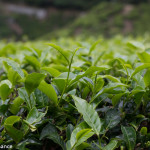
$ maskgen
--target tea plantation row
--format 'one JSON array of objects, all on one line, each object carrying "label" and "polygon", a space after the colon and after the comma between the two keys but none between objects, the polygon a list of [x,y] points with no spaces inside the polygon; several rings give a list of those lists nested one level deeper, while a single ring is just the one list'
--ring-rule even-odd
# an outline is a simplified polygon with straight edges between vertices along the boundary
[{"label": "tea plantation row", "polygon": [[134,39],[130,38],[114,37],[113,39],[107,40],[100,38],[98,41],[93,38],[88,38],[85,42],[80,39],[62,38],[56,41],[47,42],[49,41],[21,42],[7,43],[4,41],[0,41],[0,146],[8,145],[12,145],[12,149],[26,150],[41,149],[45,150],[49,149],[64,150],[105,150],[126,149],[130,150],[137,149],[148,149],[150,146],[150,59],[150,49],[149,38],[140,38]]}]

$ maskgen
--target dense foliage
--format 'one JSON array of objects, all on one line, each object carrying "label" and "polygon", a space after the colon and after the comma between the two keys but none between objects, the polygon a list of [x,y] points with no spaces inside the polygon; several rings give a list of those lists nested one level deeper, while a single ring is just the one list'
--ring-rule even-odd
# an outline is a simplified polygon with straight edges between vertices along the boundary
[{"label": "dense foliage", "polygon": [[[71,8],[82,9],[87,9],[92,7],[90,6],[93,6],[97,4],[105,1],[106,2],[113,2],[124,3],[128,3],[137,4],[145,2],[150,2],[149,0],[141,0],[143,1],[139,0],[91,0],[93,1],[89,0],[77,0],[73,1],[69,0],[15,0],[12,2],[16,2],[28,4],[38,6],[53,6],[63,8],[69,8],[67,7]],[[4,1],[10,1],[11,3],[11,0],[1,0]]]},{"label": "dense foliage", "polygon": [[94,38],[90,38],[85,41],[64,38],[50,43],[45,41],[41,42],[12,43],[6,44],[5,40],[0,42],[0,133],[0,145],[13,145],[13,149],[26,150],[43,149],[84,150],[88,149],[97,150],[103,150],[126,149],[130,150],[137,149],[148,149],[150,146],[150,85],[150,46],[146,39],[137,38],[135,42],[130,38],[125,38],[117,37],[110,40],[100,38],[96,43]]}]

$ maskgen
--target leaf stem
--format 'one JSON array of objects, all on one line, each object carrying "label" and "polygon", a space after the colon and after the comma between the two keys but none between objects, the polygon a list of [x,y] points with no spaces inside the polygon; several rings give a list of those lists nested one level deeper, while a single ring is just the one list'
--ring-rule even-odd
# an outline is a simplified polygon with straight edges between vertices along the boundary
[{"label": "leaf stem", "polygon": [[96,74],[94,83],[92,96],[91,98],[91,102],[90,103],[94,100],[95,99],[93,99],[96,91],[95,91],[97,80],[97,74]]},{"label": "leaf stem", "polygon": [[80,48],[80,47],[76,49],[74,50],[76,51],[74,51],[72,56],[70,62],[68,60],[69,66],[69,68],[66,81],[65,82],[65,86],[62,93],[60,98],[58,102],[58,105],[60,103],[64,94],[66,90],[68,85],[69,77],[71,69],[71,65],[73,61],[73,58],[75,54]]},{"label": "leaf stem", "polygon": [[101,139],[99,135],[96,136],[98,136],[99,146],[100,150],[102,149],[101,144]]},{"label": "leaf stem", "polygon": [[66,91],[69,79],[70,72],[71,68],[71,62],[69,65],[69,68],[66,81],[65,82],[65,86],[62,93],[60,98],[58,102],[58,105],[60,103],[65,92]]},{"label": "leaf stem", "polygon": [[76,127],[80,121],[82,117],[82,114],[80,114],[79,119],[78,119],[76,124],[75,127],[76,129]]}]

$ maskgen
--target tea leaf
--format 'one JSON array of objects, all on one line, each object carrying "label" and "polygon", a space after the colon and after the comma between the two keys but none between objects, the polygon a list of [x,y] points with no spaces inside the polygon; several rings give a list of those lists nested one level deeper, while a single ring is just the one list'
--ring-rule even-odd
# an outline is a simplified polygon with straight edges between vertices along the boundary
[{"label": "tea leaf", "polygon": [[53,140],[53,141],[61,146],[63,150],[65,150],[66,149],[65,144],[59,135],[56,128],[53,124],[50,123],[44,127],[42,131],[40,136],[40,140],[44,138],[47,138]]},{"label": "tea leaf", "polygon": [[108,145],[107,145],[101,150],[115,150],[115,149],[117,146],[118,141],[114,140],[111,140]]},{"label": "tea leaf", "polygon": [[10,81],[8,80],[4,80],[0,82],[0,96],[3,101],[5,101],[11,92],[12,85]]},{"label": "tea leaf", "polygon": [[20,117],[18,116],[11,116],[9,117],[5,120],[4,125],[6,131],[9,135],[11,138],[12,136],[12,138],[16,143],[20,142],[20,141],[23,137],[23,132],[17,129],[13,126],[16,122],[20,121]]},{"label": "tea leaf", "polygon": [[129,150],[133,150],[135,146],[136,140],[136,133],[134,128],[132,127],[127,127],[121,126],[121,129],[123,134],[124,140],[126,143],[127,147]]},{"label": "tea leaf", "polygon": [[57,104],[58,100],[57,95],[52,85],[51,84],[47,84],[44,80],[42,81],[41,82],[38,88],[40,90],[48,96],[53,102]]},{"label": "tea leaf", "polygon": [[26,91],[27,91],[29,95],[38,87],[40,83],[45,77],[45,75],[44,74],[36,73],[32,73],[28,75],[27,76],[25,80],[25,85]]},{"label": "tea leaf", "polygon": [[99,135],[101,128],[102,124],[98,115],[94,108],[84,100],[80,98],[73,95],[72,96],[75,102],[75,104],[78,110],[83,116],[84,119],[87,123],[93,130],[98,136],[99,136]]}]

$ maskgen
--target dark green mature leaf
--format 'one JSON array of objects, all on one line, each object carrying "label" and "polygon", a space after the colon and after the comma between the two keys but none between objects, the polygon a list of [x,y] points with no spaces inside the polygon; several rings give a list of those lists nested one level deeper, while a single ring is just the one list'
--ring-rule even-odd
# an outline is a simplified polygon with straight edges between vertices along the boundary
[{"label": "dark green mature leaf", "polygon": [[52,124],[50,123],[46,125],[43,129],[40,135],[40,140],[45,139],[43,138],[47,138],[53,140],[53,141],[61,146],[63,150],[65,150],[66,149],[64,141],[63,141],[59,135],[57,130],[55,126]]},{"label": "dark green mature leaf", "polygon": [[[118,87],[126,87],[128,86],[124,84],[119,82],[113,83],[110,82],[107,86],[103,87],[94,97],[93,100],[97,98],[99,96],[104,93],[108,93],[106,92],[110,93],[114,93],[113,92],[112,90]],[[122,89],[121,91],[119,90],[117,91],[120,93],[124,92]]]},{"label": "dark green mature leaf", "polygon": [[74,128],[75,127],[71,124],[68,124],[68,125],[66,129],[66,135],[68,140],[70,140],[71,134]]},{"label": "dark green mature leaf", "polygon": [[0,115],[1,117],[6,115],[4,114],[7,112],[9,105],[7,104],[1,104],[3,103],[1,99],[0,104]]},{"label": "dark green mature leaf", "polygon": [[17,144],[23,137],[23,132],[19,130],[14,127],[13,128],[14,123],[18,122],[19,120],[20,122],[20,117],[18,116],[12,116],[8,117],[5,121],[4,125],[6,132],[10,135],[8,136],[12,137],[12,138]]},{"label": "dark green mature leaf", "polygon": [[58,100],[57,95],[52,85],[51,84],[47,84],[44,80],[42,81],[41,82],[38,88],[40,90],[48,96],[53,102],[57,104]]},{"label": "dark green mature leaf", "polygon": [[34,107],[36,103],[35,102],[35,97],[33,92],[30,96],[30,98],[27,92],[24,87],[21,88],[19,88],[18,91],[19,97],[25,101],[29,110],[33,108]]},{"label": "dark green mature leaf", "polygon": [[27,91],[29,95],[38,87],[40,83],[45,77],[45,75],[40,73],[32,73],[28,75],[27,76],[25,80],[25,85],[26,91]]},{"label": "dark green mature leaf", "polygon": [[36,98],[36,103],[39,107],[43,107],[48,106],[49,102],[49,100],[48,96],[38,89],[36,89],[34,93]]},{"label": "dark green mature leaf", "polygon": [[11,92],[12,85],[10,81],[8,80],[4,80],[0,82],[0,96],[3,101],[5,101]]},{"label": "dark green mature leaf", "polygon": [[35,147],[38,148],[36,147],[41,148],[42,143],[34,137],[27,137],[27,138],[19,143],[16,147],[16,149],[21,150],[30,150],[26,147],[31,146],[32,147],[33,145],[35,149]]},{"label": "dark green mature leaf", "polygon": [[123,138],[126,143],[126,145],[128,149],[129,150],[133,150],[135,148],[136,140],[136,132],[134,128],[132,127],[127,127],[121,126],[121,129],[123,134]]},{"label": "dark green mature leaf", "polygon": [[90,148],[92,146],[88,143],[84,142],[75,148],[77,149],[75,150],[85,150],[86,148]]},{"label": "dark green mature leaf", "polygon": [[93,130],[98,136],[99,136],[99,135],[101,128],[102,124],[99,117],[97,113],[93,107],[93,106],[89,104],[84,100],[80,98],[73,95],[72,96],[75,102],[75,104],[78,110],[83,116],[84,119],[87,123]]},{"label": "dark green mature leaf", "polygon": [[105,127],[110,129],[114,127],[119,124],[120,120],[121,120],[120,113],[119,111],[118,113],[118,111],[114,109],[111,109],[107,111],[106,114],[105,121],[106,125],[107,126]]}]

